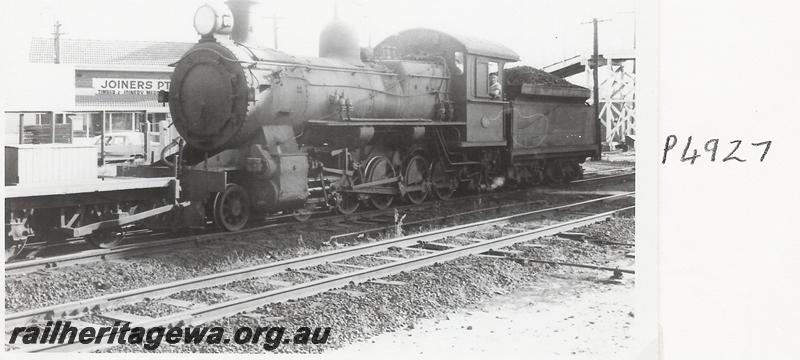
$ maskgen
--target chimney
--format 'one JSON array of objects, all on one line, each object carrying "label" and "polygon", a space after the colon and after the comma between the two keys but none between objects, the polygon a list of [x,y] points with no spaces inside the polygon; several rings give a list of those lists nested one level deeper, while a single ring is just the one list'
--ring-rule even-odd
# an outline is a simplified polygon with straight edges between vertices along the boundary
[{"label": "chimney", "polygon": [[234,24],[230,37],[234,42],[243,43],[247,42],[250,31],[250,8],[256,2],[252,0],[229,0],[225,2],[229,8],[233,16]]}]

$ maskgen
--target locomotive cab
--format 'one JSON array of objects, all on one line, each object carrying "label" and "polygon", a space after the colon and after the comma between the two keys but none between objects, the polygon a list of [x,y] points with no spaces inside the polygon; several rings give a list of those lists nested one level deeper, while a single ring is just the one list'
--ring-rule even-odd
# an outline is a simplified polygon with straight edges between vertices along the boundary
[{"label": "locomotive cab", "polygon": [[502,147],[508,145],[505,137],[504,110],[509,104],[503,99],[501,86],[499,96],[492,96],[490,77],[495,73],[498,82],[502,83],[504,67],[506,63],[519,61],[519,57],[515,52],[500,44],[465,36],[449,34],[431,29],[411,29],[391,36],[378,45],[376,53],[380,54],[396,52],[385,49],[391,49],[406,56],[439,57],[446,61],[449,75],[449,98],[453,109],[452,121],[462,123],[457,135],[450,137],[450,145],[461,148],[494,147]]}]

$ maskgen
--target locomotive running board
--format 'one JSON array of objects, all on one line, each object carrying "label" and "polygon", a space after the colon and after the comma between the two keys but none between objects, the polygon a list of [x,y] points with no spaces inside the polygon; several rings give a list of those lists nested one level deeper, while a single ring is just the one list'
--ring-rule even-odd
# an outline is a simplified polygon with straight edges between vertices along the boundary
[{"label": "locomotive running board", "polygon": [[307,123],[314,126],[335,127],[352,127],[375,126],[465,126],[466,122],[450,122],[434,121],[427,119],[387,119],[383,120],[377,119],[352,119],[344,121],[336,120],[309,120]]}]

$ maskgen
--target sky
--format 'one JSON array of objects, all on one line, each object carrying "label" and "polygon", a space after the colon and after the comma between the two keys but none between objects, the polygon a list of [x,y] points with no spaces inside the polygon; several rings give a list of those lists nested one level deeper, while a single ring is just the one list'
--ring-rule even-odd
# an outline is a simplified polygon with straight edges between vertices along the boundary
[{"label": "sky", "polygon": [[[478,37],[499,42],[515,50],[522,58],[521,64],[539,67],[579,54],[589,55],[592,49],[592,25],[583,23],[595,18],[610,20],[600,23],[600,53],[632,49],[634,44],[634,0],[599,0],[523,1],[501,0],[482,1],[460,0],[433,1],[429,0],[339,0],[339,18],[353,24],[359,33],[361,45],[376,44],[389,35],[408,28],[425,27]],[[63,38],[195,42],[198,38],[191,23],[194,11],[207,0],[5,0],[2,23],[14,33],[7,42],[9,51],[3,55],[11,62],[27,60],[27,48],[32,37],[51,37],[55,21],[60,21]],[[272,14],[278,15],[278,49],[294,55],[317,56],[319,31],[333,18],[334,0],[257,0],[253,11],[253,41],[267,47],[273,47]]]}]

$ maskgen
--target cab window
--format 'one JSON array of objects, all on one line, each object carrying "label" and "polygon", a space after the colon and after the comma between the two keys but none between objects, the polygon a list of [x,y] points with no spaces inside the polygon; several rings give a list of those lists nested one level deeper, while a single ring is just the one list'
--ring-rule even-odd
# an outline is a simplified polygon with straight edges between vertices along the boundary
[{"label": "cab window", "polygon": [[479,59],[476,59],[475,76],[475,95],[478,97],[487,98],[489,97],[488,90],[488,61]]},{"label": "cab window", "polygon": [[457,52],[454,52],[454,62],[457,74],[458,75],[462,75],[464,72],[464,53],[459,51],[455,51]]},{"label": "cab window", "polygon": [[488,93],[491,99],[502,100],[502,92],[500,75],[498,63],[494,62],[488,62]]},{"label": "cab window", "polygon": [[499,99],[500,90],[499,67],[499,63],[481,59],[476,59],[475,88],[475,94],[477,97],[488,98],[494,98]]}]

